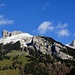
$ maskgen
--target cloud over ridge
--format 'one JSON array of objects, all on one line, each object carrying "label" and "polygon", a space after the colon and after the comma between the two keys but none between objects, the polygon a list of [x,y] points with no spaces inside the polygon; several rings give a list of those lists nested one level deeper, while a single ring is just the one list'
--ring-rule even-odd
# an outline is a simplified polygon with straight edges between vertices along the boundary
[{"label": "cloud over ridge", "polygon": [[49,21],[44,21],[46,22],[41,23],[38,28],[38,32],[41,34],[45,34],[47,31],[51,31],[55,28],[51,25],[53,24]]},{"label": "cloud over ridge", "polygon": [[46,34],[49,30],[51,32],[52,31],[55,35],[56,33],[58,37],[63,37],[64,36],[68,37],[70,35],[70,31],[67,29],[68,25],[68,23],[63,23],[65,24],[58,23],[58,25],[54,26],[56,25],[52,25],[54,24],[50,21],[44,21],[44,22],[40,24],[37,30],[38,30],[39,34]]},{"label": "cloud over ridge", "polygon": [[14,21],[12,20],[10,20],[6,18],[2,15],[0,15],[0,27],[2,25],[6,25],[13,24]]},{"label": "cloud over ridge", "polygon": [[67,36],[68,37],[70,35],[69,30],[65,29],[62,29],[58,31],[58,35],[59,37],[62,36]]}]

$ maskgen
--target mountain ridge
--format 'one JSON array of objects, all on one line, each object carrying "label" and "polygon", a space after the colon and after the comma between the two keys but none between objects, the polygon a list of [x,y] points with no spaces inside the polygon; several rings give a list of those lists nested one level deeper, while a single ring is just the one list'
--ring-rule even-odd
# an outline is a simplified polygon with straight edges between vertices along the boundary
[{"label": "mountain ridge", "polygon": [[[56,45],[56,50],[59,55],[57,55],[63,59],[72,59],[74,58],[70,55],[63,53],[63,51],[61,53],[61,50],[65,50],[67,49],[66,45],[63,44],[57,41],[50,37],[40,36],[35,36],[31,35],[28,33],[23,33],[22,31],[22,33],[11,35],[13,36],[8,36],[8,38],[6,33],[5,35],[3,36],[7,36],[4,38],[4,37],[0,39],[0,43],[2,43],[4,45],[11,43],[13,44],[19,41],[20,43],[20,47],[23,49],[28,46],[26,45],[29,44],[33,39],[34,44],[35,42],[35,47],[38,51],[40,47],[40,51],[45,54],[45,53],[49,53],[51,56],[51,50],[50,52],[52,43],[54,43],[55,41]],[[49,46],[48,51],[46,49],[46,45],[44,44],[47,44],[47,41]],[[5,32],[7,33],[8,31]],[[59,53],[60,51],[60,55]],[[13,30],[13,32],[14,32],[14,31]],[[17,31],[16,30],[16,32],[17,32]],[[12,33],[12,32],[11,31],[11,33]]]}]

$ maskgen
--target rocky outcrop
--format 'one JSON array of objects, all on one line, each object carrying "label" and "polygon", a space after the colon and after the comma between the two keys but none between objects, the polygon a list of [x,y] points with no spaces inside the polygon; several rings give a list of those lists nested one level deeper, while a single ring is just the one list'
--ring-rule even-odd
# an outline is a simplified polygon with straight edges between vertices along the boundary
[{"label": "rocky outcrop", "polygon": [[6,30],[3,30],[2,33],[2,38],[8,37],[11,36],[11,33]]},{"label": "rocky outcrop", "polygon": [[20,31],[16,31],[10,32],[6,30],[3,30],[2,33],[2,38],[10,37],[10,36],[19,34],[23,33]]},{"label": "rocky outcrop", "polygon": [[12,34],[10,35],[15,35],[23,33],[20,31],[14,31],[10,33]]},{"label": "rocky outcrop", "polygon": [[71,46],[75,47],[75,41],[74,39],[70,45]]}]

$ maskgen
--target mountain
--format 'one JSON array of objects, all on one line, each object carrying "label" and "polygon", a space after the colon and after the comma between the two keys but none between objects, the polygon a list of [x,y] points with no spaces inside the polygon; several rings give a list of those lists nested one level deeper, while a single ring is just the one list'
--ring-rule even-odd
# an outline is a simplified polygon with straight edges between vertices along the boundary
[{"label": "mountain", "polygon": [[70,46],[75,47],[75,40],[73,40],[70,44]]},{"label": "mountain", "polygon": [[[54,39],[50,37],[40,36],[35,36],[31,35],[28,33],[24,33],[20,31],[16,31],[10,32],[5,30],[2,32],[2,36],[4,36],[0,39],[0,43],[4,45],[10,44],[14,44],[19,41],[20,43],[20,48],[25,49],[23,48],[27,47],[27,44],[30,44],[33,39],[34,44],[35,42],[35,47],[38,51],[40,46],[40,51],[44,54],[48,53],[49,54],[51,55],[52,51],[51,53],[51,47],[52,43],[54,43],[55,41],[56,46],[56,50],[58,54],[58,58],[59,57],[62,59],[73,59],[73,58],[72,54],[68,54],[68,51],[66,55],[67,47],[66,46],[59,42],[54,40]],[[46,50],[46,44],[50,45],[49,46],[48,50]],[[8,37],[9,34],[13,34],[9,36]],[[74,41],[72,45],[74,46]],[[32,45],[31,44],[31,46],[32,46]],[[69,46],[68,45],[68,47],[69,47]]]},{"label": "mountain", "polygon": [[32,35],[31,35],[27,33],[22,33],[20,34],[9,36],[4,38],[4,37],[0,39],[0,43],[6,44],[11,42],[14,43],[18,41],[21,41],[19,42],[24,41],[25,38],[27,40],[28,38],[28,42],[31,37],[32,39]]},{"label": "mountain", "polygon": [[[5,29],[2,33],[2,38],[0,40],[0,75],[2,74],[5,75],[9,73],[11,75],[25,75],[23,74],[28,75],[65,75],[70,72],[71,69],[74,68],[75,64],[74,65],[75,61],[75,49],[72,48],[63,44],[62,43],[57,41],[50,37],[42,36],[35,36],[31,35],[28,33],[24,33],[20,31],[16,31],[10,32],[6,30]],[[58,53],[54,53],[54,55],[52,55],[52,53],[51,49],[53,42],[56,45],[56,47],[55,45],[56,51]],[[74,42],[73,45],[74,47]],[[47,46],[48,44],[48,48]]]},{"label": "mountain", "polygon": [[70,43],[65,45],[71,48],[75,49],[75,40],[74,40]]},{"label": "mountain", "polygon": [[16,31],[10,32],[6,30],[3,30],[2,33],[2,38],[10,37],[10,36],[19,34],[23,33],[20,31]]}]

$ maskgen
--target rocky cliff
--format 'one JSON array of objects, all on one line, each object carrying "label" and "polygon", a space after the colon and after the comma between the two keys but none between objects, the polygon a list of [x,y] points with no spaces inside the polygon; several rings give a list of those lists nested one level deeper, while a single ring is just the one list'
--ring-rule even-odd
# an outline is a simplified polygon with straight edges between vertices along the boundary
[{"label": "rocky cliff", "polygon": [[2,38],[10,37],[10,36],[19,34],[23,33],[20,31],[16,31],[10,32],[6,30],[3,30],[2,33]]}]

